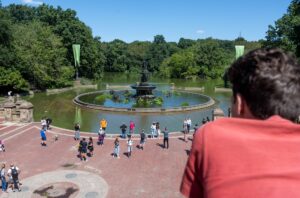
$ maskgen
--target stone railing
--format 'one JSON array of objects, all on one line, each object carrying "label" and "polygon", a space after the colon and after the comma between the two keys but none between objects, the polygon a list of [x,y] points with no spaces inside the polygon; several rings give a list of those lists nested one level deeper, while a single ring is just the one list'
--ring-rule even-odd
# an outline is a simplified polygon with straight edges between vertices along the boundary
[{"label": "stone railing", "polygon": [[24,100],[19,99],[19,97],[13,98],[14,97],[9,97],[8,99],[1,103],[0,108],[0,118],[4,118],[5,121],[25,122],[32,122],[33,120],[33,107],[32,103],[28,102]]}]

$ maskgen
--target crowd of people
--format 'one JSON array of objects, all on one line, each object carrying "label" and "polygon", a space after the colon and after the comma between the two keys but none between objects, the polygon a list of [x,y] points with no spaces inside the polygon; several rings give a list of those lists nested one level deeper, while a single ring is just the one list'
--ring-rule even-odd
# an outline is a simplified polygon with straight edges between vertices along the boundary
[{"label": "crowd of people", "polygon": [[[140,138],[138,143],[136,147],[141,150],[144,150],[147,137],[148,138],[156,138],[158,139],[163,138],[163,148],[168,149],[169,147],[169,132],[166,126],[163,131],[161,131],[159,122],[153,122],[150,127],[148,135],[143,128],[136,136]],[[113,157],[120,158],[120,138],[127,139],[126,144],[127,142],[127,156],[129,159],[132,154],[134,141],[133,143],[133,136],[135,133],[135,125],[134,121],[130,121],[128,126],[123,122],[120,126],[121,131],[120,136],[116,137],[114,141],[114,146],[112,154]],[[80,124],[76,123],[74,127],[74,140],[79,141],[78,148],[78,156],[81,160],[86,161],[87,159],[86,155],[90,157],[93,155],[92,152],[94,149],[92,137],[90,137],[88,143],[85,138],[80,139]],[[192,131],[196,132],[198,128],[201,124],[196,123],[192,130],[192,122],[191,118],[186,118],[183,122],[183,127],[182,131],[183,135],[183,140],[187,143],[187,135]],[[108,124],[104,118],[99,121],[99,128],[97,141],[97,145],[103,146],[104,140],[106,135],[106,131]],[[210,121],[208,117],[206,119],[204,124],[209,121]]]}]

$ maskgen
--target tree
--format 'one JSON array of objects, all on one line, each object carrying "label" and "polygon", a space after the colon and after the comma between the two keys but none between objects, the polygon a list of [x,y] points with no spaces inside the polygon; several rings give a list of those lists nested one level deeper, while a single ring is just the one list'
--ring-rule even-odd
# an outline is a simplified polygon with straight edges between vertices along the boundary
[{"label": "tree", "polygon": [[232,62],[233,58],[233,53],[228,53],[225,49],[221,47],[220,42],[220,41],[209,38],[209,39],[198,41],[196,45],[194,46],[193,47],[193,51],[195,55],[197,65],[200,66],[200,76],[206,77],[215,78],[221,77],[224,71],[225,67],[226,67]]},{"label": "tree", "polygon": [[160,66],[160,65],[165,58],[169,57],[168,45],[167,44],[163,36],[164,35],[156,35],[152,44],[149,49],[147,57],[149,64],[148,68],[150,72],[158,71]]},{"label": "tree", "polygon": [[182,49],[186,49],[192,46],[197,42],[191,39],[180,38],[178,43],[178,47]]},{"label": "tree", "polygon": [[194,56],[193,52],[189,51],[182,51],[184,52],[177,53],[173,55],[169,58],[165,59],[160,69],[161,69],[162,75],[173,78],[186,78],[197,77],[200,69],[200,67],[196,65],[195,57]]},{"label": "tree", "polygon": [[297,56],[300,57],[300,0],[293,0],[290,4],[288,8],[287,13],[283,15],[284,16],[276,21],[274,26],[270,25],[268,29],[266,37],[266,41],[262,44],[266,47],[279,47],[287,51],[295,52]]},{"label": "tree", "polygon": [[[14,39],[13,44],[18,61],[17,68],[21,73],[23,77],[34,85],[38,89],[42,89],[58,87],[62,86],[63,82],[67,82],[73,76],[65,76],[66,68],[62,68],[62,66],[65,66],[67,62],[65,58],[66,51],[64,47],[62,46],[61,39],[55,35],[52,31],[50,27],[44,26],[40,22],[34,21],[27,24],[19,24],[14,26]],[[71,70],[72,68],[68,69]]]},{"label": "tree", "polygon": [[1,93],[6,93],[9,91],[17,91],[15,92],[23,91],[27,91],[29,87],[28,81],[24,80],[19,71],[14,71],[10,69],[7,69],[3,67],[0,67],[0,87]]}]

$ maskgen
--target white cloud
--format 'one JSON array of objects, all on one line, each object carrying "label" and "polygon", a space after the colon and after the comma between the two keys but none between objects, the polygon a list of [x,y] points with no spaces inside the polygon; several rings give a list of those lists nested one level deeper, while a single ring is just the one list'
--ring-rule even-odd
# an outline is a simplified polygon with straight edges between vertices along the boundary
[{"label": "white cloud", "polygon": [[43,4],[43,2],[34,0],[20,0],[24,3],[34,5],[39,5]]},{"label": "white cloud", "polygon": [[206,31],[199,29],[201,30],[197,30],[196,33],[200,34],[204,34],[205,32]]}]

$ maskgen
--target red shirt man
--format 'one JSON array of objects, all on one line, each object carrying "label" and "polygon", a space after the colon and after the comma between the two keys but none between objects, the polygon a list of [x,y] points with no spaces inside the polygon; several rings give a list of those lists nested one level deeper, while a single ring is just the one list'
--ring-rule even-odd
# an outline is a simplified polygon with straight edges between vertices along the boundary
[{"label": "red shirt man", "polygon": [[270,197],[274,198],[291,197],[300,197],[300,125],[295,124],[278,116],[273,116],[266,120],[227,118],[221,119],[208,123],[198,130],[195,136],[195,141],[193,145],[187,165],[181,188],[181,192],[185,195],[191,197]]},{"label": "red shirt man", "polygon": [[202,197],[217,198],[222,197],[265,198],[300,197],[300,125],[293,123],[300,114],[300,66],[295,58],[277,49],[257,49],[240,58],[229,68],[228,75],[233,87],[232,116],[236,118],[223,118],[206,124],[198,130],[195,136],[180,189],[183,194],[188,197]]}]

